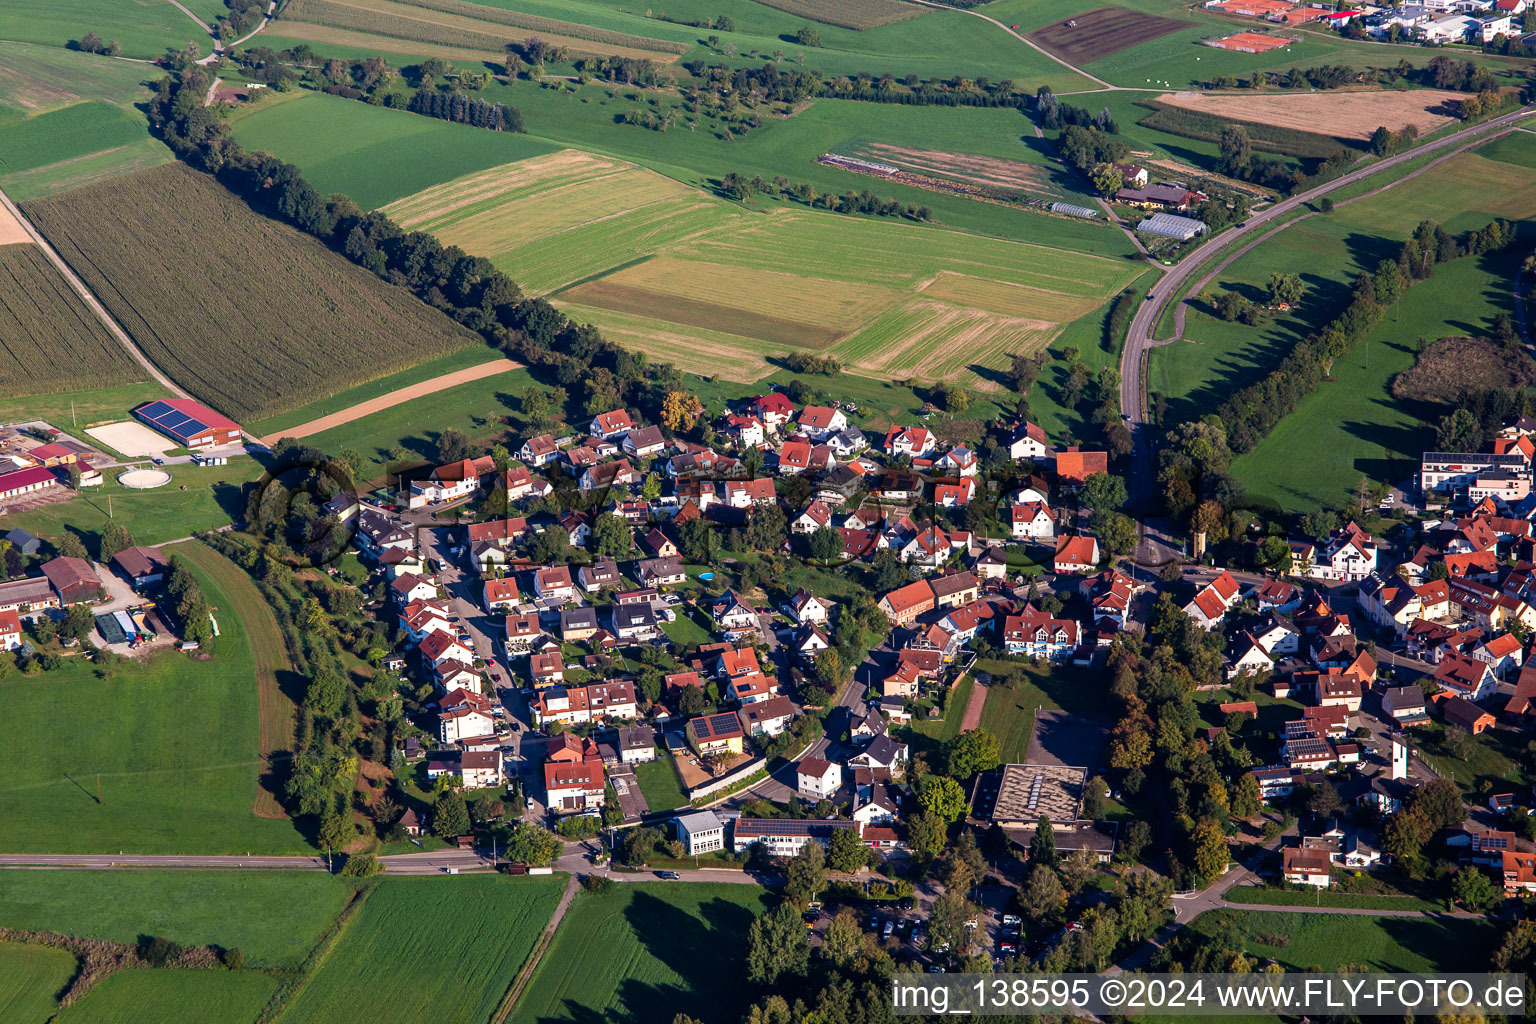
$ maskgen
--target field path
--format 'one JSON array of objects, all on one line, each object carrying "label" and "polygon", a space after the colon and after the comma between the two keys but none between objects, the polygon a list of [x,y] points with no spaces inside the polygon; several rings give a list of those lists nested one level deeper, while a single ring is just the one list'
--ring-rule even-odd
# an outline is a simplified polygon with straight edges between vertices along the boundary
[{"label": "field path", "polygon": [[[1059,65],[1102,87],[1099,91],[1119,91],[1121,87],[1117,87],[1095,77],[1045,49],[1001,22],[976,10],[965,10],[960,12],[981,18],[991,23]],[[928,0],[909,0],[909,2],[941,10],[954,11],[958,9]]]},{"label": "field path", "polygon": [[10,198],[0,191],[0,206],[16,220],[48,259],[136,362],[147,372],[154,381],[179,398],[189,399],[193,397],[160,371],[139,348],[53,247],[22,213]]},{"label": "field path", "polygon": [[513,982],[491,1019],[490,1024],[505,1024],[518,999],[526,987],[552,940],[578,888],[578,876],[572,873],[558,905],[540,937],[525,966]]},{"label": "field path", "polygon": [[988,687],[978,683],[972,689],[960,728],[961,733],[979,728],[985,704]]},{"label": "field path", "polygon": [[[294,669],[277,623],[270,608],[245,572],[218,551],[198,541],[180,546],[177,553],[198,568],[216,578],[234,605],[233,611],[251,635],[253,659],[256,667],[260,757],[268,765],[275,755],[287,756],[293,746],[296,706],[280,686],[279,673],[292,673]],[[289,816],[271,792],[258,781],[252,812],[261,818],[282,819]]]},{"label": "field path", "polygon": [[323,416],[291,428],[275,432],[261,439],[263,444],[272,445],[282,438],[300,439],[364,417],[416,398],[432,394],[457,385],[479,380],[522,367],[521,363],[508,359],[499,359],[432,378],[357,404],[341,411]]}]

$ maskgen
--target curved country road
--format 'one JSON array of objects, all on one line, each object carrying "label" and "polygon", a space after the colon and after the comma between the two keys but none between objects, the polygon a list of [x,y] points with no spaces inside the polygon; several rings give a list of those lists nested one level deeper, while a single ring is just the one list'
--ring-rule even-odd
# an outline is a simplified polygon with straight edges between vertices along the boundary
[{"label": "curved country road", "polygon": [[1535,115],[1536,109],[1527,107],[1426,143],[1358,169],[1285,200],[1208,239],[1151,287],[1148,298],[1140,304],[1132,319],[1120,362],[1121,384],[1121,406],[1134,439],[1135,453],[1128,479],[1131,507],[1146,507],[1154,476],[1145,401],[1146,354],[1158,343],[1152,338],[1164,306],[1181,292],[1183,286],[1232,243],[1271,227],[1265,236],[1277,230],[1272,222],[1321,197],[1431,152],[1462,145],[1513,129],[1521,119]]},{"label": "curved country road", "polygon": [[976,10],[961,9],[928,0],[908,0],[912,3],[940,10],[955,11],[977,17],[989,22],[1062,67],[1102,87],[1099,91],[1122,91],[1122,87],[1118,87],[1099,79],[1043,48],[1025,36],[999,21]]}]

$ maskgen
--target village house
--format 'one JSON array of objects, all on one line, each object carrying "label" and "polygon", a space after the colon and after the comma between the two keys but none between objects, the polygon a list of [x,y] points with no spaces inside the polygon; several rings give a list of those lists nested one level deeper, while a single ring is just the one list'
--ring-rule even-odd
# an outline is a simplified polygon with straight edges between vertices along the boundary
[{"label": "village house", "polygon": [[676,555],[640,560],[637,564],[637,575],[640,583],[646,587],[655,587],[675,585],[685,582],[687,578],[681,558]]},{"label": "village house", "polygon": [[556,460],[560,450],[553,436],[549,434],[542,434],[525,441],[517,453],[520,461],[535,467],[542,467]]},{"label": "village house", "polygon": [[1193,598],[1183,609],[1196,624],[1208,630],[1218,628],[1227,611],[1240,600],[1240,586],[1230,573],[1224,569],[1218,576],[1198,590]]},{"label": "village house", "polygon": [[587,432],[595,438],[606,439],[617,439],[629,432],[635,425],[629,412],[624,409],[616,409],[593,417]]},{"label": "village house", "polygon": [[666,446],[666,441],[659,427],[652,425],[630,430],[625,435],[619,447],[631,458],[641,458],[653,456],[662,452]]},{"label": "village house", "polygon": [[1054,573],[1068,575],[1084,575],[1096,572],[1101,554],[1096,538],[1088,534],[1061,537],[1058,541],[1053,561]]},{"label": "village house", "polygon": [[548,602],[556,604],[575,600],[576,593],[570,570],[568,566],[553,566],[537,569],[534,574],[534,591],[541,598]]},{"label": "village house", "polygon": [[535,653],[530,656],[529,672],[535,688],[539,689],[564,683],[564,665],[562,653],[556,649],[540,653]]},{"label": "village house", "polygon": [[520,602],[520,592],[515,579],[511,577],[486,579],[483,589],[483,603],[486,610],[490,613],[515,609]]},{"label": "village house", "polygon": [[1050,510],[1043,502],[1030,502],[1011,506],[1010,512],[1011,522],[1011,534],[1014,539],[1023,540],[1049,541],[1054,538],[1055,523]]},{"label": "village house", "polygon": [[777,695],[764,700],[744,705],[736,712],[742,728],[747,735],[773,737],[779,735],[792,721],[797,713],[795,705],[788,697]]},{"label": "village house", "polygon": [[561,816],[598,811],[604,806],[606,782],[601,760],[573,762],[551,760],[546,761],[543,768],[547,804],[551,812]]},{"label": "village house", "polygon": [[721,851],[725,848],[724,825],[713,812],[706,810],[697,810],[676,816],[673,820],[678,840],[683,843],[686,856],[696,856]]},{"label": "village house", "polygon": [[1005,648],[1010,654],[1044,658],[1053,661],[1062,661],[1069,657],[1079,644],[1079,625],[1075,620],[1054,618],[1029,604],[1019,613],[1004,618],[1002,641]]},{"label": "village house", "polygon": [[921,427],[913,427],[893,426],[888,432],[883,443],[884,450],[892,456],[901,456],[920,457],[928,455],[936,446],[936,438],[928,429]]},{"label": "village house", "polygon": [[840,764],[813,757],[806,757],[797,764],[797,792],[803,797],[813,800],[831,799],[836,795],[842,784],[842,769]]},{"label": "village house", "polygon": [[738,755],[743,752],[744,731],[736,713],[722,713],[691,718],[685,725],[684,730],[687,743],[699,756],[721,756]]},{"label": "village house", "polygon": [[931,585],[925,578],[889,592],[880,599],[877,605],[890,621],[897,625],[904,625],[919,616],[935,609],[935,596]]},{"label": "village house", "polygon": [[639,477],[627,458],[603,463],[588,467],[581,474],[578,481],[578,487],[581,491],[586,492],[608,488],[627,488],[639,482]]},{"label": "village house", "polygon": [[847,428],[848,424],[846,416],[841,410],[823,406],[807,405],[801,409],[797,422],[802,432],[814,440],[822,441]]},{"label": "village house", "polygon": [[1013,436],[1008,451],[1010,459],[1015,461],[1026,459],[1041,461],[1046,460],[1051,452],[1047,436],[1042,428],[1035,424],[1026,422],[1020,426]]},{"label": "village house", "polygon": [[1330,887],[1332,862],[1327,851],[1300,847],[1287,847],[1282,852],[1282,879],[1288,883],[1325,888]]}]

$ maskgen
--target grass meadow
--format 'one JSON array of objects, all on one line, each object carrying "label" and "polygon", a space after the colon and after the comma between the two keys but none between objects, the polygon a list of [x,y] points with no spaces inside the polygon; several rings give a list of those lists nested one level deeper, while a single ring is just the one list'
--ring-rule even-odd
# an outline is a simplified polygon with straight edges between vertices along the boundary
[{"label": "grass meadow", "polygon": [[1195,935],[1235,949],[1240,941],[1251,955],[1277,960],[1288,972],[1313,970],[1334,971],[1345,965],[1362,965],[1368,971],[1395,972],[1484,971],[1501,934],[1495,921],[1477,919],[1376,918],[1367,916],[1292,913],[1225,909],[1205,913],[1188,925]]},{"label": "grass meadow", "polygon": [[278,978],[252,971],[145,969],[120,971],[106,978],[58,1015],[57,1024],[139,1024],[148,1020],[160,1024],[245,1024],[254,1019],[279,986]]},{"label": "grass meadow", "polygon": [[167,938],[184,945],[214,945],[242,950],[253,967],[283,967],[299,962],[346,904],[350,891],[344,880],[317,872],[112,871],[0,872],[0,925],[16,929],[51,931],[74,936],[132,944],[143,934]]},{"label": "grass meadow", "polygon": [[[151,59],[160,57],[168,47],[181,48],[189,41],[196,41],[205,55],[213,45],[208,33],[175,6],[155,0],[9,0],[0,9],[0,38],[61,48],[93,30],[105,41],[118,40],[124,57]],[[201,8],[200,16],[206,19],[216,17],[215,6],[207,0],[192,0],[184,5],[194,9]]]},{"label": "grass meadow", "polygon": [[735,1020],[743,1014],[751,995],[741,983],[748,929],[753,918],[768,908],[768,895],[753,885],[625,883],[600,894],[578,893],[515,1011],[515,1021],[561,1024],[602,1020],[625,1024],[668,1024],[678,1012],[707,1020]]},{"label": "grass meadow", "polygon": [[[381,880],[343,930],[316,972],[297,990],[277,1020],[286,1024],[345,1024],[352,1021],[409,1024],[423,1020],[482,1021],[488,1019],[532,951],[534,943],[552,915],[566,882],[564,876],[510,879],[497,875],[473,875],[453,879],[407,878]],[[550,966],[572,978],[588,978],[594,962],[557,960]]]},{"label": "grass meadow", "polygon": [[57,1011],[56,994],[62,990],[76,972],[76,958],[65,950],[31,944],[0,942],[0,1018],[11,1024],[47,1024]]},{"label": "grass meadow", "polygon": [[103,472],[104,484],[81,492],[69,500],[9,515],[7,521],[46,540],[59,541],[67,529],[84,535],[87,547],[95,552],[97,540],[110,515],[129,530],[139,544],[153,545],[217,528],[245,515],[244,485],[260,476],[262,469],[256,461],[241,458],[222,466],[201,467],[189,463],[163,467],[172,477],[171,483],[148,491],[125,488],[115,480],[119,469]]},{"label": "grass meadow", "polygon": [[238,617],[225,612],[231,602],[211,577],[200,575],[202,587],[222,631],[211,657],[201,660],[168,650],[118,666],[106,679],[75,656],[42,677],[13,673],[0,681],[0,697],[18,720],[32,723],[0,748],[0,814],[11,824],[0,843],[0,852],[261,854],[303,852],[308,845],[289,820],[261,819],[251,813],[260,768],[257,696],[250,640]]},{"label": "grass meadow", "polygon": [[637,779],[648,806],[653,811],[684,807],[688,802],[670,756],[659,754],[656,761],[637,765],[635,771]]}]

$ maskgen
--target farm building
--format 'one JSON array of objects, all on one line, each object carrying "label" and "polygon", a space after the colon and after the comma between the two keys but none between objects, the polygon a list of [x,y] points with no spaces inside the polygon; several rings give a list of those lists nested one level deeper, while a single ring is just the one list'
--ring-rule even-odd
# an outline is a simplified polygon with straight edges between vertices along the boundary
[{"label": "farm building", "polygon": [[44,563],[40,568],[62,604],[95,599],[102,589],[102,584],[91,563],[81,558],[61,556]]},{"label": "farm building", "polygon": [[1096,218],[1101,215],[1101,211],[1083,206],[1059,202],[1053,202],[1049,208],[1050,212],[1087,219]]},{"label": "farm building", "polygon": [[59,482],[57,477],[51,469],[40,466],[0,474],[0,501],[10,500],[57,486]]},{"label": "farm building", "polygon": [[188,448],[208,448],[240,441],[243,435],[241,426],[192,399],[167,399],[150,402],[133,410],[134,416]]},{"label": "farm building", "polygon": [[117,553],[112,558],[112,564],[130,583],[136,591],[158,583],[163,579],[169,564],[168,560],[158,548],[141,546],[133,546]]},{"label": "farm building", "polygon": [[1170,238],[1181,241],[1187,241],[1205,232],[1207,228],[1205,223],[1193,218],[1183,217],[1173,214],[1157,213],[1139,222],[1136,229],[1139,232]]},{"label": "farm building", "polygon": [[54,467],[88,461],[94,453],[85,446],[66,438],[30,449],[26,452],[27,456],[43,466]]}]

